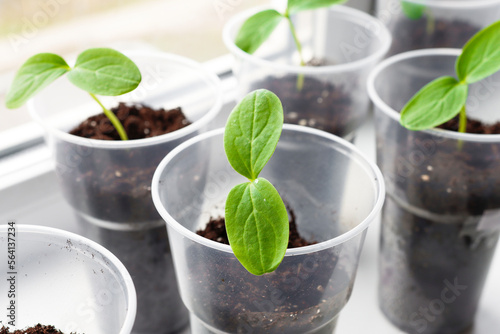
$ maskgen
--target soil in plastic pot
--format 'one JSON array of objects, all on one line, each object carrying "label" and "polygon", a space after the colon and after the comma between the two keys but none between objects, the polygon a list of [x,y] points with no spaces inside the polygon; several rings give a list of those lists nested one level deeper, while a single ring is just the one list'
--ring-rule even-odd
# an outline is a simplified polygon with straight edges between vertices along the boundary
[{"label": "soil in plastic pot", "polygon": [[457,20],[451,21],[440,19],[434,21],[433,28],[428,26],[428,16],[423,16],[422,18],[415,20],[403,17],[394,24],[394,28],[391,29],[393,36],[392,46],[387,54],[387,57],[407,51],[420,49],[433,48],[462,48],[471,37],[481,29],[481,27],[477,27],[463,21]]},{"label": "soil in plastic pot", "polygon": [[[102,220],[116,222],[139,222],[161,220],[152,200],[150,188],[152,177],[157,166],[168,152],[162,152],[156,146],[154,150],[144,147],[136,157],[138,149],[124,150],[92,150],[92,156],[85,156],[85,152],[74,152],[72,147],[65,145],[62,150],[56,150],[60,156],[57,161],[71,160],[75,160],[75,166],[64,170],[64,166],[58,166],[59,172],[66,190],[65,197],[80,211]],[[111,109],[122,123],[130,140],[149,138],[172,132],[182,128],[190,124],[179,107],[171,110],[155,109],[140,105],[128,105],[121,103],[118,107]],[[73,135],[85,138],[103,140],[120,140],[119,135],[105,115],[101,113],[86,120],[71,131]],[[78,169],[73,172],[72,168]]]},{"label": "soil in plastic pot", "polygon": [[[83,160],[77,167],[80,178],[75,179],[71,173],[63,174],[64,182],[69,183],[71,191],[66,195],[76,208],[87,206],[84,211],[89,217],[78,215],[84,235],[101,244],[117,256],[130,273],[137,291],[137,313],[133,331],[139,333],[175,333],[186,327],[189,321],[188,312],[181,301],[175,276],[166,228],[153,203],[150,188],[152,177],[157,166],[167,152],[145,148],[140,153],[139,158],[134,155],[137,150],[116,150],[117,154],[110,160],[108,151],[101,157],[95,155]],[[180,108],[170,110],[154,109],[141,105],[128,105],[121,103],[118,107],[111,109],[121,121],[130,140],[154,137],[180,129],[190,124]],[[71,134],[81,137],[102,140],[120,140],[119,135],[103,113],[89,118],[72,130]],[[93,217],[105,221],[107,225],[95,224]],[[104,172],[98,174],[95,170],[102,170],[105,165]]]},{"label": "soil in plastic pot", "polygon": [[258,83],[254,85],[254,89],[261,88],[269,90],[276,94],[280,99],[283,105],[284,111],[284,119],[285,123],[295,124],[312,127],[318,129],[343,137],[353,132],[359,121],[353,115],[351,111],[353,102],[350,95],[342,86],[329,83],[306,75],[304,81],[302,89],[297,89],[297,75],[287,75],[283,77],[276,77],[270,76]]},{"label": "soil in plastic pot", "polygon": [[0,330],[0,334],[63,334],[63,332],[62,332],[51,325],[45,325],[37,324],[37,325],[23,329],[15,330],[10,332],[8,327],[1,326]]},{"label": "soil in plastic pot", "polygon": [[[389,193],[383,211],[383,220],[381,238],[380,277],[379,287],[381,308],[387,317],[397,326],[409,333],[430,334],[448,334],[465,333],[472,328],[481,293],[498,240],[499,232],[482,224],[481,219],[486,210],[500,210],[500,145],[484,145],[472,142],[464,142],[458,147],[457,141],[442,139],[437,144],[435,136],[419,133],[406,139],[414,149],[408,149],[404,140],[398,138],[396,130],[396,136],[385,143],[379,143],[379,149],[398,152],[396,171],[407,171],[407,176],[394,179],[396,195]],[[479,122],[469,120],[467,132],[478,133],[493,133],[499,124],[484,126]],[[456,131],[458,120],[454,119],[442,127]],[[417,147],[422,157],[417,164],[415,158]],[[402,128],[397,131],[408,131]],[[409,161],[415,162],[408,166]]]},{"label": "soil in plastic pot", "polygon": [[[330,250],[311,256],[310,260],[300,264],[283,262],[279,267],[280,275],[267,275],[266,290],[261,289],[263,276],[255,276],[251,274],[241,277],[241,264],[236,260],[228,265],[217,263],[210,269],[192,270],[197,276],[191,278],[194,284],[201,284],[195,291],[218,291],[218,293],[198,294],[195,313],[206,319],[219,329],[229,333],[304,333],[331,334],[336,322],[335,317],[348,300],[352,289],[348,275],[337,275],[337,280],[330,279],[334,270],[338,266],[337,270],[343,266],[337,254]],[[223,218],[211,220],[203,231],[198,231],[199,234],[215,241],[228,244]],[[289,248],[298,247],[315,244],[302,238],[296,229],[294,213],[291,214]],[[328,325],[311,333],[324,319],[333,319]],[[206,268],[205,264],[194,261],[193,268]],[[335,298],[323,299],[325,295],[336,295]],[[187,258],[193,258],[191,253]]]}]

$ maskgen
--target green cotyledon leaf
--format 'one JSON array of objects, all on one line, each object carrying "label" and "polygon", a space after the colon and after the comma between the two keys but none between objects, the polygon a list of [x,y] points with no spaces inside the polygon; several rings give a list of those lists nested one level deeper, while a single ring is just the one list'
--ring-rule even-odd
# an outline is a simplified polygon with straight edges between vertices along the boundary
[{"label": "green cotyledon leaf", "polygon": [[6,96],[6,106],[9,108],[17,108],[21,106],[29,99],[55,80],[70,70],[69,66],[63,58],[57,55],[50,53],[40,53],[29,58],[21,67],[16,74],[12,84]]},{"label": "green cotyledon leaf", "polygon": [[500,70],[500,20],[483,29],[470,39],[463,48],[463,50],[456,63],[456,70],[459,80],[469,84],[483,79]]},{"label": "green cotyledon leaf", "polygon": [[239,30],[234,43],[242,50],[252,55],[272,33],[284,17],[280,13],[275,10],[270,9],[259,12],[247,19]]},{"label": "green cotyledon leaf", "polygon": [[230,245],[235,255],[242,265],[251,273],[255,275],[260,275],[274,271],[279,265],[283,259],[288,245],[289,231],[289,222],[286,208],[279,194],[268,180],[259,178],[254,181],[241,184],[233,188],[227,197],[225,211],[225,220],[227,233]]},{"label": "green cotyledon leaf", "polygon": [[252,92],[245,96],[241,101],[233,110],[230,115],[226,124],[224,135],[224,148],[229,162],[236,171],[250,180],[255,180],[273,154],[281,134],[284,118],[281,102],[277,96],[273,93],[264,89],[260,89]]},{"label": "green cotyledon leaf", "polygon": [[115,96],[127,93],[133,90],[138,86],[142,79],[140,71],[133,61],[121,53],[115,50],[106,48],[93,48],[83,52],[78,56],[74,67],[68,74],[68,79],[76,86],[90,93],[105,96]]},{"label": "green cotyledon leaf", "polygon": [[411,100],[402,108],[400,121],[401,125],[411,130],[423,130],[432,128],[441,124],[449,120],[457,115],[466,103],[468,88],[467,84],[460,84],[455,78],[446,76],[447,77],[441,77],[431,82],[425,86],[413,96]]}]

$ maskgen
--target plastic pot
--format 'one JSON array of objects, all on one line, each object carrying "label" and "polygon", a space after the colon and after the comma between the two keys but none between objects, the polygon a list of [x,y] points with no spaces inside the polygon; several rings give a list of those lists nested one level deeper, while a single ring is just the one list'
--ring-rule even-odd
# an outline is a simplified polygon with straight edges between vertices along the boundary
[{"label": "plastic pot", "polygon": [[[130,334],[136,314],[136,294],[132,280],[124,265],[110,252],[96,243],[78,235],[57,229],[39,226],[1,224],[0,229],[0,246],[3,253],[0,269],[8,283],[2,283],[0,301],[7,309],[0,316],[3,325],[9,327],[11,331],[33,326],[39,323],[43,325],[52,325],[65,333]],[[14,262],[6,261],[9,254]]]},{"label": "plastic pot", "polygon": [[100,243],[117,255],[131,273],[138,290],[138,312],[134,332],[141,333],[174,333],[188,324],[188,315],[181,303],[175,279],[165,227],[152,202],[150,187],[154,171],[161,159],[176,146],[206,129],[209,122],[214,118],[221,108],[220,80],[214,75],[206,72],[200,64],[182,57],[161,53],[126,53],[139,66],[143,78],[139,88],[123,96],[101,99],[105,105],[114,106],[119,102],[140,103],[156,108],[172,109],[180,106],[191,124],[179,130],[163,135],[144,139],[124,141],[111,141],[87,139],[71,135],[67,132],[89,116],[100,112],[99,107],[86,93],[75,88],[63,78],[57,81],[32,100],[29,105],[32,116],[46,129],[48,142],[54,153],[57,174],[64,194],[70,204],[74,208],[81,225],[82,234]]},{"label": "plastic pot", "polygon": [[[387,200],[382,213],[379,300],[383,312],[394,325],[409,333],[461,333],[472,328],[481,293],[498,240],[500,224],[497,214],[500,207],[500,177],[497,171],[500,167],[500,135],[466,134],[443,130],[410,131],[399,125],[399,111],[410,97],[428,82],[442,75],[454,75],[455,61],[461,51],[456,49],[430,49],[404,53],[385,60],[374,71],[368,80],[368,89],[375,106],[377,145],[377,160],[386,180]],[[500,73],[470,86],[467,106],[468,116],[487,122],[498,120],[498,106],[500,102]]]},{"label": "plastic pot", "polygon": [[[206,225],[210,218],[222,214],[226,195],[232,186],[244,182],[244,178],[234,172],[227,161],[223,148],[223,128],[196,137],[176,148],[162,161],[155,173],[152,188],[155,205],[166,222],[182,298],[190,313],[192,333],[333,333],[340,312],[350,297],[360,254],[368,225],[376,218],[384,198],[383,180],[376,166],[370,163],[348,142],[322,131],[294,125],[285,125],[276,152],[262,173],[276,187],[295,214],[299,233],[305,238],[318,244],[288,250],[282,263],[275,272],[257,277],[248,273],[237,260],[229,246],[206,239],[194,233]],[[337,169],[343,171],[344,178],[335,177]],[[314,155],[322,159],[309,159]]]},{"label": "plastic pot", "polygon": [[[292,17],[306,60],[313,58],[321,62],[322,66],[299,66],[300,60],[287,22],[283,20],[267,41],[252,55],[240,50],[234,42],[236,35],[244,21],[253,14],[262,8],[246,11],[232,18],[224,27],[223,38],[226,46],[234,56],[233,72],[238,81],[238,90],[241,98],[254,89],[265,88],[272,91],[279,96],[284,106],[285,114],[285,122],[313,127],[350,139],[354,137],[354,132],[364,120],[370,105],[365,83],[370,70],[386,53],[391,43],[391,37],[387,29],[379,20],[359,10],[341,6],[334,6],[330,8],[300,12]],[[297,89],[297,79],[302,76],[304,81],[302,89]]]},{"label": "plastic pot", "polygon": [[[376,16],[388,27],[393,37],[393,42],[387,56],[407,51],[428,48],[461,48],[475,33],[499,19],[500,15],[500,0],[377,0],[376,7]],[[406,12],[402,9],[407,8]]]}]

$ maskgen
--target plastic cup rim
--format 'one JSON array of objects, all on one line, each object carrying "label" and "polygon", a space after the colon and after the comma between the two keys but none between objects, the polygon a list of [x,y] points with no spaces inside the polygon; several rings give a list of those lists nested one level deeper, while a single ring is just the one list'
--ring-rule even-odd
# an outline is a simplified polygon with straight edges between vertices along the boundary
[{"label": "plastic cup rim", "polygon": [[448,0],[404,0],[412,3],[421,4],[430,7],[438,8],[442,8],[465,9],[469,9],[473,8],[484,7],[494,5],[500,5],[500,0],[470,0],[466,1]]},{"label": "plastic cup rim", "polygon": [[158,144],[175,140],[188,135],[200,129],[214,119],[222,107],[222,97],[221,82],[218,76],[204,69],[203,65],[191,59],[177,55],[158,51],[131,51],[125,53],[130,56],[149,56],[158,57],[190,68],[200,73],[208,85],[213,89],[215,98],[214,103],[207,113],[204,114],[201,118],[189,125],[176,131],[158,136],[148,138],[123,141],[121,140],[101,140],[85,138],[69,134],[69,133],[48,125],[40,116],[36,110],[34,102],[36,98],[29,100],[27,104],[30,116],[48,132],[65,141],[83,146],[110,149],[126,149],[135,148]]},{"label": "plastic cup rim", "polygon": [[231,35],[235,25],[240,23],[244,19],[261,10],[274,8],[267,6],[261,6],[249,9],[238,14],[231,18],[225,25],[223,31],[223,41],[227,49],[234,55],[261,66],[271,67],[279,71],[285,71],[291,73],[311,75],[333,73],[333,74],[351,71],[364,67],[381,59],[388,51],[392,42],[392,37],[387,27],[377,18],[359,10],[339,5],[335,5],[327,10],[346,15],[345,20],[361,19],[365,22],[370,22],[379,27],[380,31],[379,35],[382,42],[377,51],[372,53],[368,56],[358,60],[336,65],[318,66],[317,67],[309,66],[290,65],[271,61],[246,53],[236,46]]},{"label": "plastic cup rim", "polygon": [[[128,296],[128,303],[125,318],[119,332],[121,334],[126,334],[131,333],[135,320],[137,309],[137,297],[135,287],[132,279],[129,273],[121,261],[107,249],[95,242],[80,235],[56,228],[44,226],[24,224],[16,224],[16,229],[22,234],[26,233],[51,235],[63,239],[70,239],[76,242],[88,245],[91,248],[105,256],[117,269],[119,274],[125,283],[124,287]],[[0,226],[0,233],[6,233],[9,227],[6,223]]]},{"label": "plastic cup rim", "polygon": [[[375,87],[375,81],[378,75],[384,70],[394,64],[408,59],[421,57],[434,56],[451,56],[458,57],[461,53],[462,49],[442,48],[436,48],[434,49],[428,49],[408,51],[388,58],[379,63],[370,73],[367,80],[367,88],[368,94],[375,107],[379,109],[385,114],[394,120],[399,124],[400,118],[400,113],[389,106],[379,95]],[[439,129],[420,130],[423,132],[440,137],[443,137],[451,139],[475,142],[500,142],[500,134],[482,134],[460,133],[454,131]]]},{"label": "plastic cup rim", "polygon": [[[367,229],[371,222],[375,220],[381,209],[385,198],[385,183],[381,172],[376,164],[370,161],[351,143],[339,137],[323,131],[308,127],[290,124],[284,124],[283,131],[291,131],[319,136],[328,139],[349,149],[355,155],[357,162],[361,161],[364,166],[373,173],[374,179],[378,187],[376,200],[371,211],[358,225],[346,232],[334,238],[312,245],[297,248],[287,249],[284,257],[308,254],[335,247],[357,236]],[[207,247],[228,253],[233,253],[230,246],[207,239],[189,230],[174,219],[163,206],[159,194],[159,187],[161,174],[170,161],[179,153],[185,149],[195,144],[208,138],[224,134],[224,128],[219,128],[196,136],[181,144],[169,153],[160,163],[153,176],[151,191],[154,204],[157,210],[164,220],[166,224],[185,237],[195,242],[203,245]]]}]

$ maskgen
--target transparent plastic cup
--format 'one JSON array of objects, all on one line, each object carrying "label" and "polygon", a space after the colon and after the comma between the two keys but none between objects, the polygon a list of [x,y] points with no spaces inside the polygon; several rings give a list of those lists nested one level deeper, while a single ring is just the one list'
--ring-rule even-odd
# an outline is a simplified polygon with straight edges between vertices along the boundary
[{"label": "transparent plastic cup", "polygon": [[154,171],[163,157],[175,147],[189,138],[207,129],[209,123],[220,111],[222,100],[219,80],[217,76],[206,71],[201,64],[182,57],[156,52],[131,52],[127,54],[138,66],[142,74],[142,81],[139,87],[130,93],[116,97],[102,97],[103,104],[110,107],[116,106],[119,102],[142,103],[151,107],[170,109],[180,107],[191,124],[179,130],[163,135],[144,139],[124,141],[111,141],[88,139],[72,135],[67,132],[89,116],[102,112],[90,96],[72,85],[63,76],[29,102],[30,114],[46,129],[48,145],[52,148],[58,177],[65,197],[74,209],[80,222],[81,234],[101,244],[114,253],[125,265],[131,274],[138,289],[138,311],[134,333],[172,333],[188,325],[188,313],[182,306],[175,280],[165,227],[152,202],[150,187]]},{"label": "transparent plastic cup", "polygon": [[[205,71],[201,64],[175,55],[150,52],[126,53],[140,68],[143,78],[139,87],[131,93],[116,97],[102,97],[103,103],[108,106],[116,106],[118,102],[143,103],[154,108],[170,108],[181,107],[191,125],[171,133],[146,139],[123,141],[110,141],[81,138],[67,133],[74,127],[85,119],[102,111],[89,95],[70,84],[64,77],[54,83],[30,101],[29,106],[32,117],[42,125],[47,133],[47,140],[55,152],[56,166],[66,198],[80,215],[101,221],[101,226],[111,223],[136,224],[140,225],[160,220],[152,202],[149,187],[154,170],[161,159],[172,149],[187,139],[205,130],[207,125],[217,114],[221,107],[220,81],[216,76]],[[132,188],[131,184],[118,182],[132,178],[138,185]]]},{"label": "transparent plastic cup", "polygon": [[[136,314],[136,294],[131,277],[121,262],[106,249],[94,242],[75,234],[60,230],[41,226],[15,225],[15,228],[3,223],[0,227],[0,247],[2,251],[0,265],[3,280],[9,281],[0,285],[0,302],[3,310],[0,316],[3,325],[13,330],[34,326],[39,323],[43,325],[53,325],[64,333],[130,334]],[[8,323],[14,320],[15,326]],[[10,305],[14,305],[14,313]]]},{"label": "transparent plastic cup", "polygon": [[[500,221],[498,214],[500,207],[500,135],[466,134],[445,130],[410,131],[399,124],[399,110],[424,85],[442,75],[454,76],[455,62],[461,51],[457,49],[429,49],[404,53],[389,58],[376,67],[368,81],[368,90],[375,107],[377,143],[377,161],[386,179],[387,197],[382,213],[381,250],[379,269],[379,302],[382,310],[393,324],[408,333],[461,333],[472,328],[481,293],[499,237]],[[498,107],[500,103],[500,72],[491,77],[470,86],[467,107],[468,116],[490,124],[499,120]]]},{"label": "transparent plastic cup", "polygon": [[[223,38],[226,46],[234,56],[233,72],[238,81],[238,93],[241,98],[254,89],[265,88],[272,91],[279,96],[284,106],[286,123],[304,125],[326,131],[350,140],[354,137],[354,132],[364,120],[369,110],[370,103],[366,90],[366,79],[370,71],[386,53],[391,43],[391,37],[386,27],[377,19],[359,10],[341,6],[334,6],[328,9],[322,9],[301,12],[293,16],[296,31],[303,47],[304,57],[307,61],[312,58],[319,60],[324,66],[299,66],[300,60],[288,25],[284,19],[266,42],[252,55],[240,50],[234,42],[237,33],[245,20],[261,8],[246,11],[232,18],[224,27]],[[297,89],[297,80],[302,75],[304,79],[303,89]]]},{"label": "transparent plastic cup", "polygon": [[[377,216],[384,200],[383,179],[376,166],[370,163],[348,142],[322,131],[294,125],[285,125],[275,153],[261,174],[274,184],[295,216],[299,233],[306,239],[318,244],[287,250],[284,260],[275,272],[259,276],[252,275],[240,265],[229,246],[206,239],[194,233],[206,225],[211,217],[222,216],[225,198],[232,186],[245,181],[243,177],[234,172],[227,161],[223,148],[223,128],[203,134],[179,146],[162,161],[155,173],[152,188],[155,205],[166,222],[182,299],[190,312],[191,329],[194,334],[209,333],[333,333],[340,312],[349,299],[353,286],[360,253],[368,226]],[[337,169],[343,172],[339,177]]]},{"label": "transparent plastic cup", "polygon": [[461,48],[478,31],[496,21],[500,18],[500,0],[404,0],[410,6],[416,8],[420,7],[423,12],[415,17],[410,16],[403,11],[401,3],[403,0],[377,0],[376,7],[376,15],[389,29],[393,37],[393,42],[387,56],[411,50],[431,48]]}]

